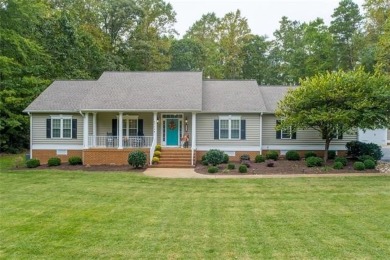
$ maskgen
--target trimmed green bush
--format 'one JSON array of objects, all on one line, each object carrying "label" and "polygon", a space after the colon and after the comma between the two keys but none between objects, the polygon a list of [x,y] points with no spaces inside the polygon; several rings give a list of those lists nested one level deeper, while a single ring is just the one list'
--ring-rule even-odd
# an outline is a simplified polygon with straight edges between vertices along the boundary
[{"label": "trimmed green bush", "polygon": [[380,146],[376,144],[372,143],[365,143],[358,141],[351,141],[346,144],[347,152],[347,154],[355,158],[357,158],[363,155],[368,155],[372,156],[375,160],[380,160],[383,156],[383,154]]},{"label": "trimmed green bush", "polygon": [[155,151],[160,151],[160,153],[162,148],[161,145],[158,144],[157,146],[156,144]]},{"label": "trimmed green bush", "polygon": [[363,156],[359,156],[358,159],[359,161],[364,162],[366,160],[371,160],[375,162],[376,165],[376,160],[374,159],[375,158],[369,155],[361,155]]},{"label": "trimmed green bush", "polygon": [[205,155],[205,160],[210,164],[214,166],[216,166],[220,164],[224,161],[224,152],[221,151],[217,149],[210,149]]},{"label": "trimmed green bush", "polygon": [[335,162],[340,162],[345,166],[346,166],[348,162],[347,158],[343,157],[336,157],[334,161]]},{"label": "trimmed green bush", "polygon": [[204,160],[200,163],[202,163],[202,165],[207,166],[209,165],[207,161],[208,160]]},{"label": "trimmed green bush", "polygon": [[160,158],[161,154],[161,151],[155,151],[153,156],[156,157]]},{"label": "trimmed green bush", "polygon": [[129,165],[133,166],[135,168],[141,168],[145,166],[146,164],[147,158],[146,153],[140,150],[137,150],[130,153],[129,152],[128,161]]},{"label": "trimmed green bush", "polygon": [[61,165],[61,159],[56,157],[53,157],[49,159],[48,162],[48,166],[57,166]]},{"label": "trimmed green bush", "polygon": [[313,151],[308,151],[307,153],[306,151],[304,155],[305,159],[312,157],[317,157],[317,154]]},{"label": "trimmed green bush", "polygon": [[330,150],[328,152],[328,159],[332,160],[335,159],[336,155],[336,151]]},{"label": "trimmed green bush", "polygon": [[39,166],[40,166],[40,160],[36,159],[30,159],[26,161],[26,166],[29,168],[35,168]]},{"label": "trimmed green bush", "polygon": [[277,151],[268,151],[266,154],[266,159],[269,159],[267,160],[271,159],[276,161],[277,160],[278,160],[279,155]]},{"label": "trimmed green bush", "polygon": [[156,164],[159,163],[160,159],[160,158],[155,156],[155,157],[152,158],[152,164]]},{"label": "trimmed green bush", "polygon": [[239,172],[242,173],[247,173],[247,166],[245,165],[240,165],[239,168]]},{"label": "trimmed green bush", "polygon": [[240,156],[240,161],[250,161],[250,155],[246,154],[244,154]]},{"label": "trimmed green bush", "polygon": [[340,162],[335,162],[333,166],[334,169],[343,169],[344,167],[344,165]]},{"label": "trimmed green bush", "polygon": [[227,167],[228,167],[229,170],[231,170],[235,169],[235,164],[231,163],[229,163]]},{"label": "trimmed green bush", "polygon": [[262,155],[256,155],[255,159],[255,163],[260,163],[265,162],[265,157]]},{"label": "trimmed green bush", "polygon": [[298,161],[300,160],[300,156],[298,152],[296,151],[291,150],[293,151],[288,151],[285,156],[287,160],[292,161]]},{"label": "trimmed green bush", "polygon": [[324,161],[323,160],[322,158],[316,157],[310,157],[306,159],[306,163],[307,167],[309,167],[322,166]]},{"label": "trimmed green bush", "polygon": [[366,159],[363,163],[364,163],[365,169],[375,169],[376,164],[374,163],[376,162],[370,159]]},{"label": "trimmed green bush", "polygon": [[356,170],[360,171],[365,170],[365,164],[362,162],[356,162],[353,164],[353,168]]},{"label": "trimmed green bush", "polygon": [[81,157],[77,156],[72,156],[74,157],[69,157],[68,162],[71,165],[82,165],[82,161]]},{"label": "trimmed green bush", "polygon": [[229,158],[228,154],[224,153],[223,156],[224,156],[223,159],[223,163],[228,163],[229,162]]},{"label": "trimmed green bush", "polygon": [[208,167],[208,173],[217,173],[219,169],[217,169],[219,168],[215,166],[212,166]]}]

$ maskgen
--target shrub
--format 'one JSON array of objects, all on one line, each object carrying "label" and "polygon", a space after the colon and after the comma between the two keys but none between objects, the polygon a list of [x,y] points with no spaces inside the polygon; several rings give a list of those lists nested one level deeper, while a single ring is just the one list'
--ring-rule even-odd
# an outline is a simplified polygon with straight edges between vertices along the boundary
[{"label": "shrub", "polygon": [[317,154],[313,151],[309,151],[304,154],[305,159],[312,157],[317,157]]},{"label": "shrub", "polygon": [[300,160],[300,156],[298,152],[296,151],[288,151],[285,156],[286,156],[286,159],[292,161],[296,161]]},{"label": "shrub", "polygon": [[235,169],[235,164],[231,163],[229,163],[227,167],[228,167],[229,170],[231,170]]},{"label": "shrub", "polygon": [[217,173],[218,171],[218,167],[214,166],[210,166],[208,169],[208,173]]},{"label": "shrub", "polygon": [[160,151],[160,153],[162,148],[161,145],[158,144],[157,146],[156,144],[155,151]]},{"label": "shrub", "polygon": [[251,164],[252,163],[248,160],[243,160],[242,159],[241,164],[247,166],[245,167],[250,168]]},{"label": "shrub", "polygon": [[335,162],[333,166],[334,169],[343,169],[344,167],[344,165],[340,162]]},{"label": "shrub", "polygon": [[277,151],[268,151],[266,154],[266,159],[271,159],[276,161],[277,160],[278,160],[279,155]]},{"label": "shrub", "polygon": [[372,143],[365,143],[358,141],[351,141],[346,144],[347,152],[347,154],[355,158],[357,158],[363,155],[368,155],[372,156],[375,160],[380,160],[383,156],[383,154],[379,145]]},{"label": "shrub", "polygon": [[37,159],[30,159],[26,161],[26,166],[29,168],[35,168],[39,166],[40,166],[40,161]]},{"label": "shrub", "polygon": [[309,167],[322,166],[323,164],[323,159],[318,157],[310,157],[306,159],[306,163],[307,167]]},{"label": "shrub", "polygon": [[160,159],[160,158],[155,156],[155,157],[152,158],[152,164],[156,164],[159,163]]},{"label": "shrub", "polygon": [[218,165],[222,163],[224,159],[224,153],[222,151],[215,149],[210,149],[205,155],[205,159],[208,163],[213,165],[214,166]]},{"label": "shrub", "polygon": [[370,159],[365,159],[363,163],[364,163],[365,169],[375,169],[376,164],[374,163],[376,162]]},{"label": "shrub", "polygon": [[71,157],[69,157],[68,161],[70,165],[82,165],[82,161],[81,157],[75,156]]},{"label": "shrub", "polygon": [[240,165],[239,168],[239,172],[242,173],[247,173],[247,166],[245,165]]},{"label": "shrub", "polygon": [[206,161],[206,154],[203,154],[201,158],[201,161]]},{"label": "shrub", "polygon": [[160,158],[161,154],[161,151],[156,151],[158,150],[155,151],[153,156],[156,157]]},{"label": "shrub", "polygon": [[133,166],[135,168],[141,168],[145,166],[146,164],[147,158],[146,153],[140,150],[136,150],[138,151],[134,151],[130,153],[129,152],[128,161],[129,165]]},{"label": "shrub", "polygon": [[262,155],[256,155],[255,159],[255,163],[260,163],[265,162],[265,157]]},{"label": "shrub", "polygon": [[223,156],[224,156],[223,159],[223,163],[228,163],[229,162],[229,158],[228,154],[224,153]]},{"label": "shrub", "polygon": [[360,171],[365,170],[365,166],[363,162],[356,162],[353,164],[353,168],[356,170]]},{"label": "shrub", "polygon": [[207,161],[205,160],[203,160],[202,163],[202,165],[207,166],[209,165]]},{"label": "shrub", "polygon": [[344,165],[342,166],[346,166],[348,162],[347,158],[343,157],[336,157],[334,161],[335,162],[340,162]]},{"label": "shrub", "polygon": [[336,155],[336,151],[330,150],[328,152],[328,159],[332,159],[331,160],[335,159]]},{"label": "shrub", "polygon": [[48,166],[57,166],[61,165],[61,159],[56,157],[53,157],[49,159],[48,162]]},{"label": "shrub", "polygon": [[248,154],[244,154],[240,156],[240,161],[250,161],[250,156]]},{"label": "shrub", "polygon": [[361,155],[363,156],[359,156],[358,159],[359,161],[364,162],[366,160],[371,160],[375,162],[376,165],[376,161],[372,156],[368,155]]},{"label": "shrub", "polygon": [[269,167],[274,167],[275,162],[273,160],[269,160],[266,162],[266,166]]}]

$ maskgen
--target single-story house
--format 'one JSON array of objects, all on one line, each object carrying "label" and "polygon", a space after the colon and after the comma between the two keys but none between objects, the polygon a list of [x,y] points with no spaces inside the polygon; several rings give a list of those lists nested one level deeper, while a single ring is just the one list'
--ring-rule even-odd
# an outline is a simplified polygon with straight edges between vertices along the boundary
[{"label": "single-story house", "polygon": [[[252,158],[269,150],[276,150],[282,155],[289,150],[296,150],[302,153],[309,150],[322,152],[324,148],[324,141],[319,133],[313,130],[298,130],[294,132],[290,129],[276,132],[275,127],[278,121],[274,114],[278,102],[290,88],[286,86],[260,86],[253,80],[204,80],[201,72],[104,72],[98,80],[77,80],[55,81],[24,110],[30,115],[31,145],[30,157],[40,159],[43,164],[51,157],[59,157],[64,160],[71,156],[81,156],[85,165],[114,164],[127,164],[127,158],[130,151],[140,149],[146,152],[150,161],[157,143],[163,147],[161,165],[172,166],[185,157],[181,165],[193,165],[206,152],[211,149],[220,149],[227,153],[231,160],[239,160],[240,155],[249,154]],[[332,141],[330,149],[344,153],[346,142],[357,140],[357,133],[343,135]],[[182,137],[188,133],[190,137],[188,148],[183,148]],[[163,154],[170,151],[170,156],[165,156],[165,165]]]}]

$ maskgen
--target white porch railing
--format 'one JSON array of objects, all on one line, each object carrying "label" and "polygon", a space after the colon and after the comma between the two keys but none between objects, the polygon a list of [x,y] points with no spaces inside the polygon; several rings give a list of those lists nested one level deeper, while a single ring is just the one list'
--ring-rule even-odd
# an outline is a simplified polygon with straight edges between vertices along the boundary
[{"label": "white porch railing", "polygon": [[[119,144],[119,140],[117,136],[89,136],[88,143],[88,147],[91,148],[95,147],[102,148],[118,148]],[[152,147],[153,140],[153,136],[124,136],[123,138],[122,145],[123,143],[123,148],[148,148]]]}]

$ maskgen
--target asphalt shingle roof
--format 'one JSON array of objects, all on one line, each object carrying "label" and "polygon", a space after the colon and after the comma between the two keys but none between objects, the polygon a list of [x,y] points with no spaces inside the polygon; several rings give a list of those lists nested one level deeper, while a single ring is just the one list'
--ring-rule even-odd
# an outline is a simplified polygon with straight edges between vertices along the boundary
[{"label": "asphalt shingle roof", "polygon": [[203,112],[252,112],[256,112],[258,113],[266,109],[258,86],[256,81],[248,80],[205,80],[203,83]]},{"label": "asphalt shingle roof", "polygon": [[279,100],[283,99],[283,98],[287,93],[288,90],[296,87],[288,86],[260,86],[259,88],[263,98],[266,109],[266,110],[263,111],[266,112],[272,113],[276,110]]},{"label": "asphalt shingle roof", "polygon": [[80,106],[83,102],[83,100],[88,94],[91,89],[96,85],[96,81],[76,81],[70,80],[68,81],[55,81],[40,94],[25,110],[25,112],[42,112],[79,111]]}]

